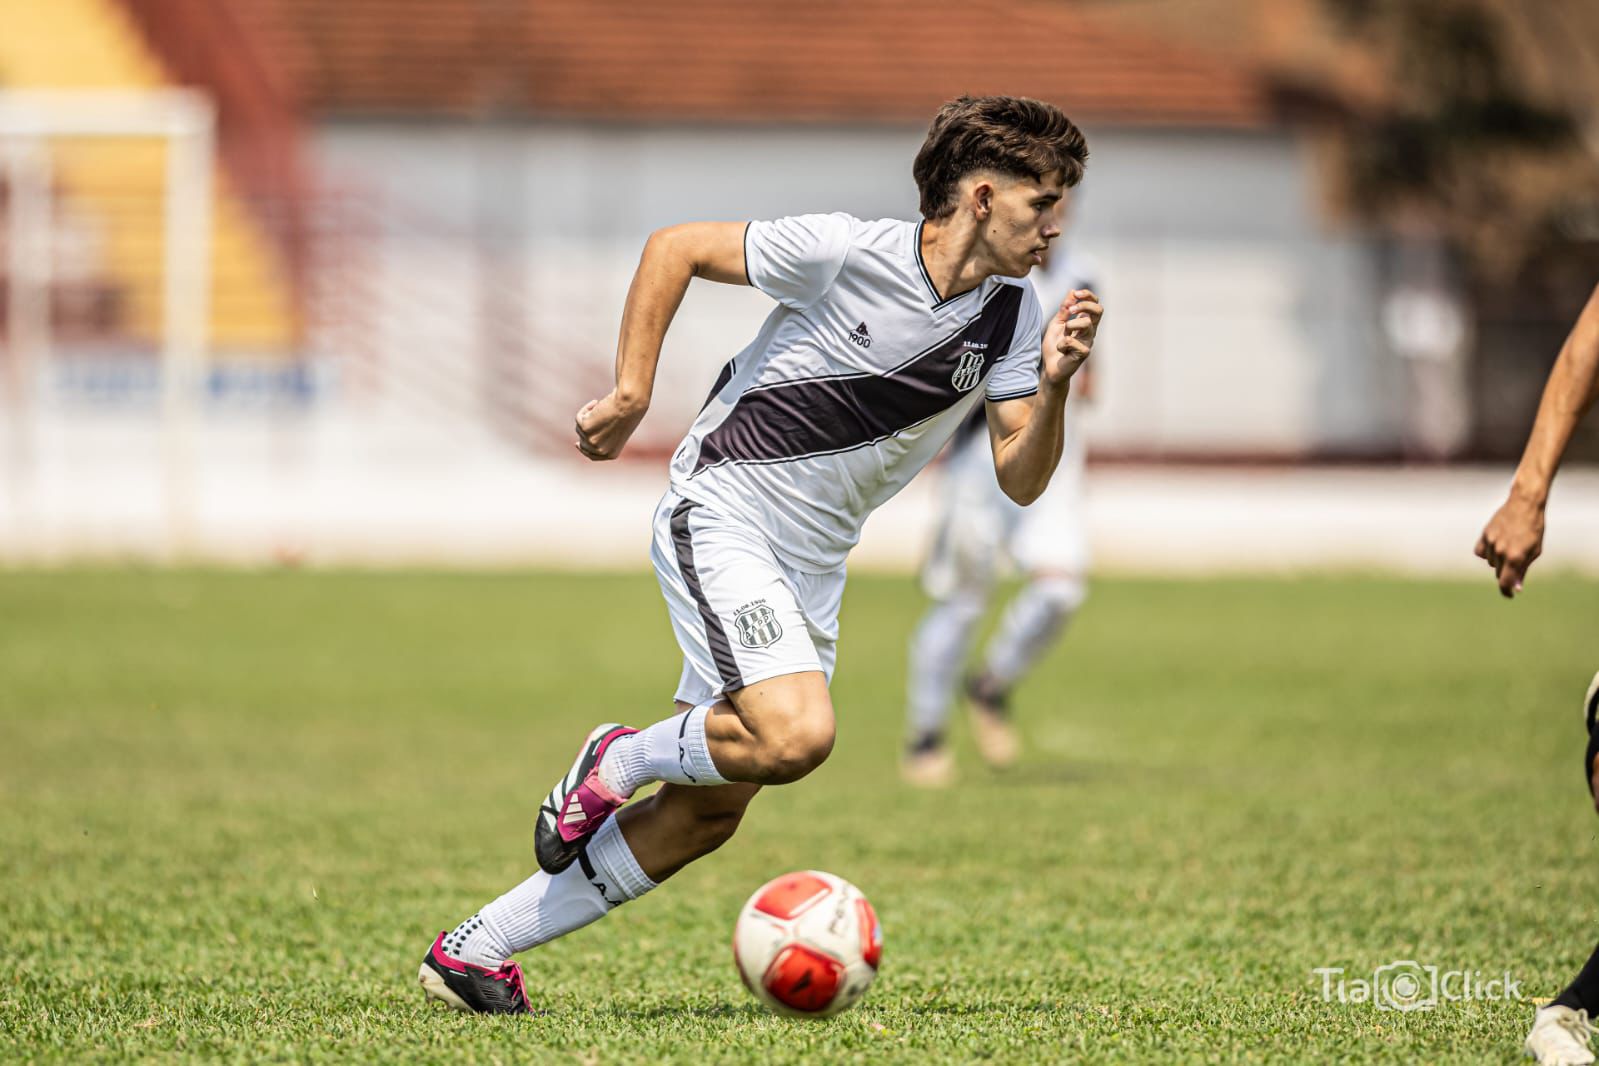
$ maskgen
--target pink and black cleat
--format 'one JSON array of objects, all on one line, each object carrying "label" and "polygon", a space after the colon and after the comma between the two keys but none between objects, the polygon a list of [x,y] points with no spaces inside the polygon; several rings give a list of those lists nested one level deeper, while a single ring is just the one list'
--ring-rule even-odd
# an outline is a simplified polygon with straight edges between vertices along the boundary
[{"label": "pink and black cleat", "polygon": [[567,775],[559,781],[541,806],[535,830],[535,854],[541,869],[552,875],[562,872],[575,861],[585,841],[608,817],[631,797],[615,793],[600,780],[597,767],[606,750],[617,739],[638,731],[609,722],[591,731]]},{"label": "pink and black cleat", "polygon": [[419,981],[428,996],[458,1010],[489,1014],[532,1014],[526,995],[522,971],[516,962],[508,960],[494,970],[459,960],[447,954],[442,947],[446,932],[441,932],[425,957],[419,972]]}]

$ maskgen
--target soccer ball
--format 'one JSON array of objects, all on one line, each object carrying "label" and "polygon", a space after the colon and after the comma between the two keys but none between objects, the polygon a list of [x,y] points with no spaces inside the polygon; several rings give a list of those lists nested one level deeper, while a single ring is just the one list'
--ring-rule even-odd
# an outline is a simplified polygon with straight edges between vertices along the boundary
[{"label": "soccer ball", "polygon": [[744,905],[734,931],[734,960],[745,986],[764,1004],[778,1013],[802,1017],[824,1017],[846,1009],[859,1000],[875,978],[881,957],[882,933],[872,907],[857,887],[834,875],[817,871],[800,871],[779,877],[762,886]]}]

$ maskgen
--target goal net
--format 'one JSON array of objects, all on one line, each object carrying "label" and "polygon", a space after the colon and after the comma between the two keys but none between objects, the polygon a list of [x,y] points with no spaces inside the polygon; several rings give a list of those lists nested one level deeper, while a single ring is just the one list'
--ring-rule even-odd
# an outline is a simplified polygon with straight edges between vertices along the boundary
[{"label": "goal net", "polygon": [[4,393],[4,499],[14,533],[24,534],[37,509],[35,477],[40,459],[41,417],[54,393],[75,388],[104,402],[141,402],[159,412],[159,490],[166,552],[182,552],[193,524],[193,430],[208,356],[214,207],[215,109],[209,97],[192,89],[145,91],[0,91],[0,283],[4,312],[0,325],[0,386]]}]

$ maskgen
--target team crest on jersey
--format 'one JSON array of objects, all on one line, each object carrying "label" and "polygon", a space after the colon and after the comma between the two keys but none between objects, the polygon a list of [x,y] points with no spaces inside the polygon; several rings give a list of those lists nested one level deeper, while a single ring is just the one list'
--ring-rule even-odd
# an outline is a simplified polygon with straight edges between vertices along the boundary
[{"label": "team crest on jersey", "polygon": [[774,611],[762,600],[758,600],[741,608],[736,612],[734,620],[740,642],[744,646],[751,649],[768,647],[781,638],[783,631]]},{"label": "team crest on jersey", "polygon": [[954,388],[963,393],[969,391],[978,384],[986,356],[983,352],[967,348],[962,350],[959,362],[952,376],[951,381]]}]

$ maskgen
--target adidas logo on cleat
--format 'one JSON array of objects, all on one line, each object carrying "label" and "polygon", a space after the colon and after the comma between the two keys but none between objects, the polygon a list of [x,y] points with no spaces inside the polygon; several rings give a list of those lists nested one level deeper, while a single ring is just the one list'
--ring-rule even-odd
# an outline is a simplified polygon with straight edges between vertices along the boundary
[{"label": "adidas logo on cleat", "polygon": [[859,325],[849,332],[849,337],[852,342],[863,348],[870,348],[872,340],[867,326],[863,319]]}]

